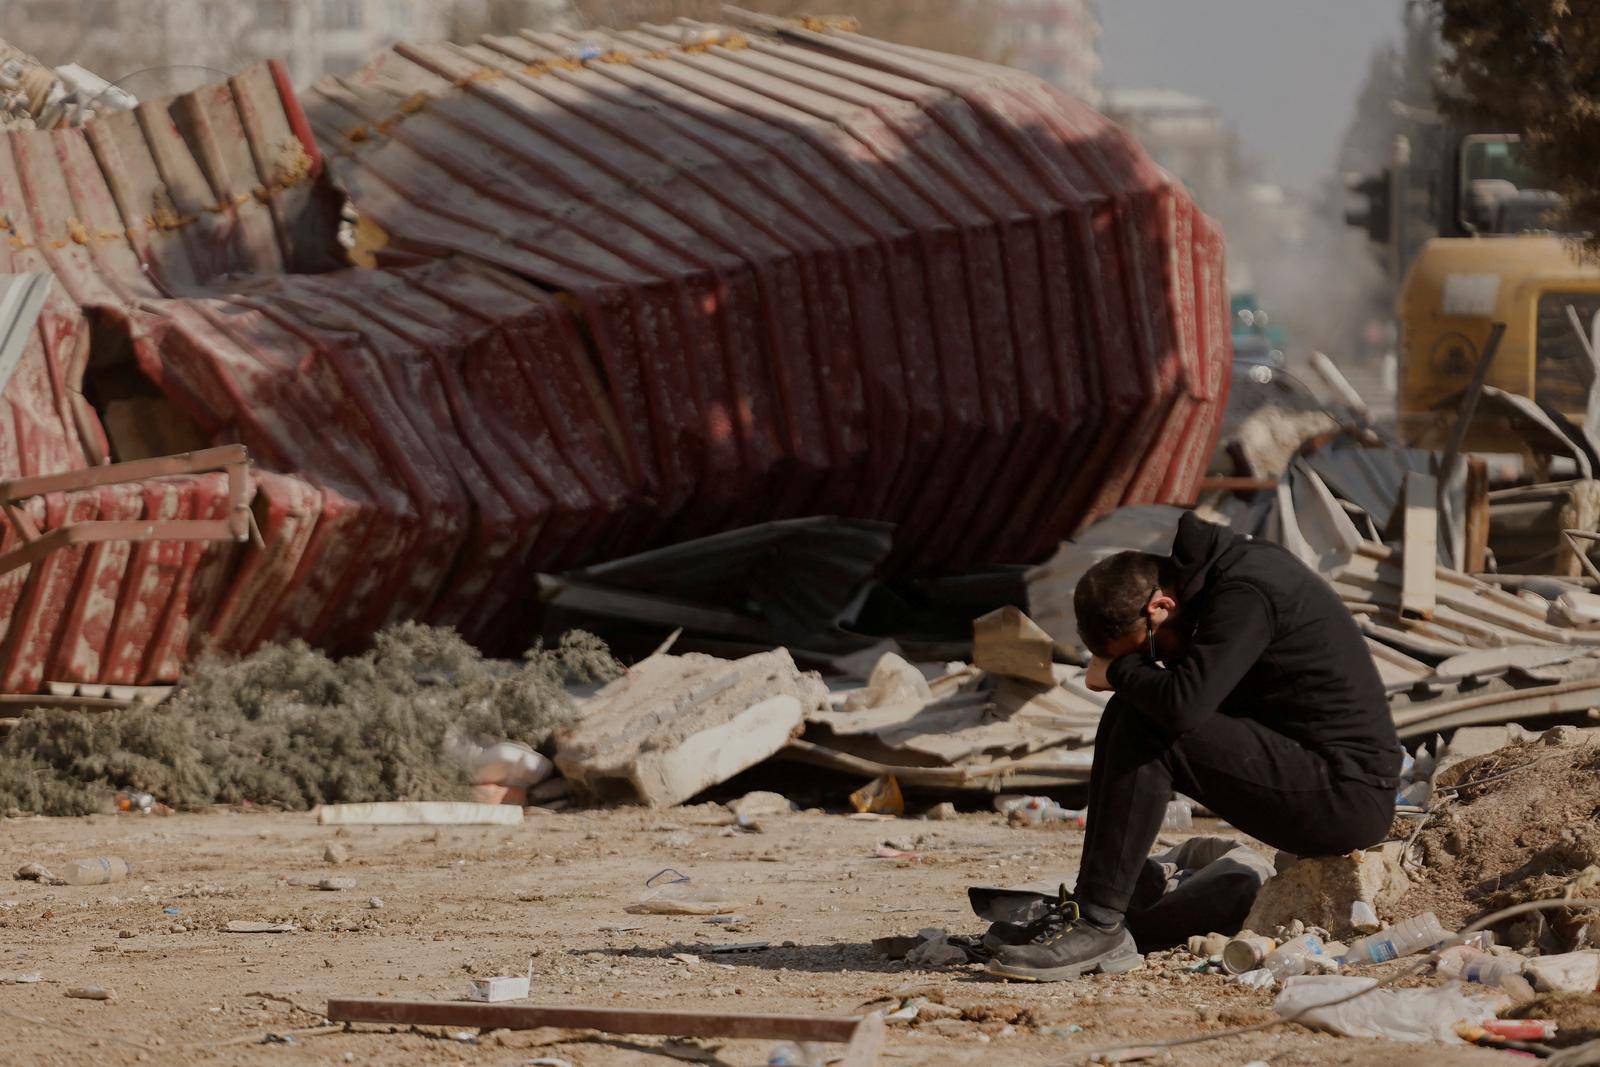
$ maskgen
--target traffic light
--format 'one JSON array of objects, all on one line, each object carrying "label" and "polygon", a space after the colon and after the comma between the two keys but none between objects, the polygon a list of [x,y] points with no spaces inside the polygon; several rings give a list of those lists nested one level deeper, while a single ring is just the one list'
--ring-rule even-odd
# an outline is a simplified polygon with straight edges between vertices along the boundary
[{"label": "traffic light", "polygon": [[1392,191],[1391,171],[1386,169],[1380,174],[1366,176],[1347,183],[1349,192],[1367,199],[1365,208],[1345,211],[1345,220],[1348,225],[1364,228],[1373,243],[1386,244],[1391,240],[1391,200]]}]

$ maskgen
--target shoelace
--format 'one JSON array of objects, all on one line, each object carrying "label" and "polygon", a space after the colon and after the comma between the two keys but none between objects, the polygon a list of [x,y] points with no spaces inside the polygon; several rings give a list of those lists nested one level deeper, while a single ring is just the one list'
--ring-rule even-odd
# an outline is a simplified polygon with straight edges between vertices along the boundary
[{"label": "shoelace", "polygon": [[1028,926],[1029,942],[1040,944],[1051,944],[1082,920],[1078,903],[1070,897],[1063,884],[1058,889],[1058,899],[1049,911]]}]

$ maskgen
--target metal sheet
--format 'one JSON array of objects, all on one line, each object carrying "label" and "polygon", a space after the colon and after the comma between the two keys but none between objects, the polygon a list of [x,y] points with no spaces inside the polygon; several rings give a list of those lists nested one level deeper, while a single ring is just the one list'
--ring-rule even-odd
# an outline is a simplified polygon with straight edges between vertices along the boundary
[{"label": "metal sheet", "polygon": [[[127,458],[84,396],[83,380],[126,354],[99,343],[124,338],[163,428],[250,447],[261,547],[164,543],[76,546],[0,580],[0,684],[169,681],[199,645],[239,651],[291,636],[349,649],[397,618],[448,623],[494,651],[521,651],[539,571],[561,571],[772,519],[828,513],[897,527],[891,569],[941,573],[984,561],[1034,561],[1093,517],[1123,503],[1187,500],[1214,438],[1229,362],[1220,235],[1176,183],[1103,118],[1025,75],[795,21],[704,33],[667,25],[588,34],[611,49],[602,59],[576,53],[574,36],[521,34],[466,46],[401,44],[352,77],[319,82],[303,110],[276,63],[73,130],[10,133],[0,144],[0,271],[54,278],[0,397],[0,478],[66,470]],[[43,531],[70,519],[216,518],[226,496],[212,477],[188,477],[140,487],[59,495],[30,504]],[[356,214],[375,269],[339,269],[337,180]]]}]

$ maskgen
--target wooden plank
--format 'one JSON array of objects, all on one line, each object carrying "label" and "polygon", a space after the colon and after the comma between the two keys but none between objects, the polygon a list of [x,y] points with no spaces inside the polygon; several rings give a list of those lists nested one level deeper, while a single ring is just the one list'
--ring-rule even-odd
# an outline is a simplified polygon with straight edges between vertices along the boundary
[{"label": "wooden plank", "polygon": [[1437,565],[1437,482],[1432,476],[1409,470],[1403,488],[1404,513],[1400,607],[1403,616],[1431,620],[1437,607],[1435,576]]},{"label": "wooden plank", "polygon": [[1486,568],[1490,526],[1488,463],[1480,457],[1471,456],[1468,460],[1465,494],[1465,541],[1464,564],[1460,569],[1470,573],[1483,572]]},{"label": "wooden plank", "polygon": [[1037,682],[1047,686],[1054,686],[1053,661],[1054,642],[1052,638],[1017,607],[1008,605],[981,616],[973,622],[973,664],[982,670],[994,674]]},{"label": "wooden plank", "polygon": [[883,1033],[882,1016],[813,1016],[758,1013],[724,1013],[650,1009],[624,1009],[451,1001],[392,1000],[384,998],[330,998],[326,1014],[330,1022],[465,1027],[484,1029],[526,1030],[545,1027],[666,1036],[831,1042],[848,1044],[842,1063],[850,1067],[868,1067],[877,1061]]}]

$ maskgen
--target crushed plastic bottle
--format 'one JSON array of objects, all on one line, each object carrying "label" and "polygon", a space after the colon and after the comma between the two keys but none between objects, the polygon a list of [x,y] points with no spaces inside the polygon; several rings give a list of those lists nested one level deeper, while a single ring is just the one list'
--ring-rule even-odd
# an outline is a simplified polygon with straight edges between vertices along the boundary
[{"label": "crushed plastic bottle", "polygon": [[1426,911],[1378,932],[1362,938],[1351,944],[1345,958],[1348,962],[1362,964],[1385,962],[1431,948],[1446,940],[1449,935],[1442,927],[1433,912]]},{"label": "crushed plastic bottle", "polygon": [[772,1049],[766,1062],[769,1067],[822,1067],[827,1061],[815,1043],[807,1042],[798,1044],[786,1041],[779,1044]]},{"label": "crushed plastic bottle", "polygon": [[1011,822],[1026,824],[1061,823],[1075,824],[1081,829],[1086,823],[1087,809],[1072,809],[1064,808],[1051,798],[1038,796],[1013,797],[1011,803],[1001,810],[1005,812]]},{"label": "crushed plastic bottle", "polygon": [[[1007,815],[1013,824],[1068,823],[1083,829],[1086,825],[1088,809],[1066,809],[1049,797],[1009,795],[1004,794],[995,798],[994,805],[997,810]],[[1193,807],[1188,801],[1174,800],[1169,802],[1163,816],[1162,829],[1189,830],[1193,828]]]},{"label": "crushed plastic bottle", "polygon": [[1436,969],[1441,976],[1497,988],[1501,987],[1505,976],[1522,975],[1524,962],[1521,958],[1507,958],[1494,955],[1463,945],[1449,948],[1440,954]]},{"label": "crushed plastic bottle", "polygon": [[118,857],[97,857],[69,861],[57,875],[63,883],[70,885],[96,885],[120,882],[128,876],[131,868],[126,861]]},{"label": "crushed plastic bottle", "polygon": [[1261,965],[1261,969],[1267,970],[1274,979],[1281,982],[1292,976],[1303,975],[1310,971],[1324,969],[1324,961],[1329,961],[1321,938],[1313,934],[1306,934],[1285,942],[1266,956]]},{"label": "crushed plastic bottle", "polygon": [[1166,829],[1173,829],[1188,830],[1193,828],[1193,807],[1189,802],[1182,800],[1173,800],[1168,803],[1162,825]]}]

